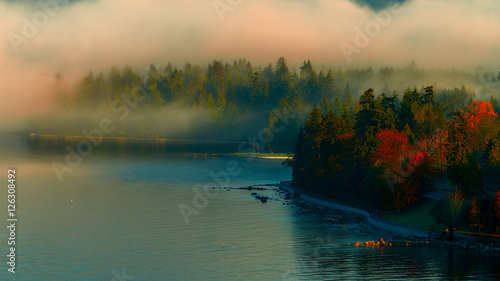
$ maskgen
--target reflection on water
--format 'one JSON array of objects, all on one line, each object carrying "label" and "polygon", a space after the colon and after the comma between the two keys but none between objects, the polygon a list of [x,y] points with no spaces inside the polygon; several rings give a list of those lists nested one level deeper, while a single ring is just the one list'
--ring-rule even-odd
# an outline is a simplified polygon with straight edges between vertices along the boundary
[{"label": "reflection on water", "polygon": [[[356,277],[364,280],[385,279],[443,279],[471,280],[500,278],[499,259],[443,249],[427,248],[353,248],[348,242],[372,240],[390,234],[371,229],[367,234],[323,224],[317,217],[300,214],[293,207],[271,200],[265,204],[253,198],[248,190],[221,191],[206,202],[198,201],[205,207],[196,209],[194,201],[204,185],[213,186],[217,185],[209,174],[227,170],[227,161],[236,161],[242,172],[230,177],[227,185],[235,187],[291,179],[291,170],[281,165],[280,161],[224,157],[194,158],[191,153],[199,152],[199,148],[177,152],[166,150],[159,152],[147,147],[118,152],[100,151],[87,156],[80,166],[65,175],[63,182],[58,181],[50,165],[55,161],[65,161],[65,153],[59,145],[44,147],[10,140],[2,146],[1,167],[15,167],[19,170],[18,187],[18,272],[14,278],[7,272],[5,264],[0,272],[0,280],[113,280],[119,274],[139,280],[344,280]],[[190,216],[190,224],[186,223],[179,209],[179,203],[192,207],[197,211]],[[213,148],[219,152],[233,152],[238,148],[230,146]],[[274,198],[276,192],[271,190],[259,192]],[[2,252],[6,251],[6,240],[1,238]],[[7,212],[3,203],[0,211]]]}]

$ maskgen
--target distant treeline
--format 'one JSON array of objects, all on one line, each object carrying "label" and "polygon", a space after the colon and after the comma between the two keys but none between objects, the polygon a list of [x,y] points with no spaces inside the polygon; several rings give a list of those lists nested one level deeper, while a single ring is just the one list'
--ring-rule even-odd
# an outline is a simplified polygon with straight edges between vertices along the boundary
[{"label": "distant treeline", "polygon": [[[448,117],[457,112],[471,100],[472,89],[480,85],[490,97],[491,84],[499,80],[492,74],[472,74],[451,70],[425,70],[412,63],[406,68],[394,68],[386,67],[376,71],[371,68],[353,69],[314,68],[310,61],[304,62],[299,69],[291,71],[285,59],[280,57],[275,65],[255,66],[243,59],[228,63],[216,60],[205,67],[188,63],[181,69],[168,64],[164,69],[152,64],[146,73],[140,73],[127,66],[122,69],[114,67],[107,74],[90,72],[71,92],[60,94],[61,111],[32,118],[29,123],[34,133],[81,135],[83,129],[90,130],[96,127],[101,118],[110,117],[117,129],[109,136],[132,137],[191,138],[198,139],[241,140],[265,130],[267,136],[261,138],[259,150],[287,147],[291,149],[300,127],[313,104],[328,103],[337,115],[346,107],[351,114],[356,114],[361,106],[355,101],[367,88],[376,87],[377,92],[393,98],[396,106],[400,103],[397,95],[421,85],[420,92],[424,85],[434,85],[435,100],[440,101],[444,112]],[[499,105],[493,97],[491,101],[495,108]],[[132,103],[138,96],[141,100],[136,104]],[[274,126],[280,128],[279,132],[272,130]],[[280,126],[285,119],[285,126]]]},{"label": "distant treeline", "polygon": [[[373,89],[367,89],[357,102],[353,112],[348,106],[337,111],[326,99],[319,106],[314,106],[302,127],[296,141],[294,158],[290,163],[293,169],[293,183],[309,192],[334,198],[355,200],[373,208],[402,210],[415,204],[425,192],[433,191],[438,183],[446,183],[446,177],[452,187],[441,185],[441,189],[457,189],[449,204],[441,203],[436,206],[433,214],[438,222],[442,221],[454,228],[455,218],[462,216],[472,226],[489,233],[500,231],[500,122],[491,102],[470,100],[465,89],[437,96],[432,85],[421,91],[415,89],[405,91],[402,96],[381,94],[375,97]],[[469,208],[462,208],[463,195],[472,199]],[[453,104],[454,98],[461,101]]]}]

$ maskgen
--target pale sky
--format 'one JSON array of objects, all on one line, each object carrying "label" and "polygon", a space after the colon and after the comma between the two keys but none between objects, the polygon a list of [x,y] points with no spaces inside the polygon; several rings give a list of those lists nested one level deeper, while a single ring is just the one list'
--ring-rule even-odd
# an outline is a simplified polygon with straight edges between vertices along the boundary
[{"label": "pale sky", "polygon": [[[328,64],[344,67],[389,66],[406,66],[414,59],[420,67],[468,69],[473,70],[480,65],[494,72],[500,71],[500,0],[410,0],[401,5],[379,11],[378,15],[366,6],[362,7],[347,0],[318,0],[314,1],[286,0],[189,0],[183,1],[161,0],[105,0],[83,1],[66,5],[48,5],[45,9],[37,4],[20,4],[0,0],[1,35],[0,48],[0,93],[2,100],[0,107],[0,119],[7,120],[50,108],[55,92],[65,87],[69,87],[91,70],[107,72],[110,67],[128,64],[137,69],[156,63],[164,66],[170,61],[181,68],[187,61],[203,65],[214,59],[222,59],[230,62],[234,59],[245,58],[255,65],[273,63],[283,55],[290,64],[298,64],[308,59],[317,65]],[[66,80],[56,85],[53,80],[56,73],[62,73]],[[43,4],[58,3],[53,0],[42,0]]]}]

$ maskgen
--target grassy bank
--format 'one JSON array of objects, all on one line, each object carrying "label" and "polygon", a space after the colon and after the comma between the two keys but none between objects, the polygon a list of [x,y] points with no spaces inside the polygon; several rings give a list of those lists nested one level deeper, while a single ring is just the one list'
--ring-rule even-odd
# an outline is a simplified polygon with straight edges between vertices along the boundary
[{"label": "grassy bank", "polygon": [[438,230],[438,227],[434,220],[430,214],[430,210],[433,208],[437,201],[437,200],[427,198],[423,197],[419,203],[409,208],[398,213],[397,211],[388,211],[380,213],[381,219],[394,224],[415,229],[425,231],[433,231]]}]

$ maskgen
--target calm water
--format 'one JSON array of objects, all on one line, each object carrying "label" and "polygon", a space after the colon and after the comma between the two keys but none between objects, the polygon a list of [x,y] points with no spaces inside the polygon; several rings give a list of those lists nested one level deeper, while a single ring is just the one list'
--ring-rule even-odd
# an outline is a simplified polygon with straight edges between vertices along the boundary
[{"label": "calm water", "polygon": [[[368,227],[363,232],[355,231],[360,225],[344,229],[322,223],[320,218],[298,214],[296,209],[276,201],[263,204],[250,196],[251,191],[235,190],[211,193],[206,202],[195,196],[206,191],[201,187],[217,185],[209,174],[227,171],[228,162],[236,160],[242,170],[229,178],[227,186],[236,187],[252,184],[277,182],[291,179],[291,170],[282,166],[280,160],[257,160],[250,162],[240,158],[217,157],[195,158],[190,152],[193,148],[183,147],[179,153],[163,150],[156,154],[147,149],[131,153],[117,151],[93,153],[82,159],[82,163],[64,176],[63,182],[59,182],[50,165],[55,161],[65,163],[66,154],[57,147],[40,149],[29,145],[16,137],[3,138],[0,165],[3,172],[1,178],[5,183],[7,167],[17,168],[17,209],[18,219],[17,274],[8,274],[6,262],[7,247],[5,226],[1,233],[2,264],[0,274],[0,280],[290,280],[337,280],[358,279],[371,280],[426,279],[471,280],[485,279],[500,280],[500,260],[457,251],[453,252],[444,249],[412,248],[367,249],[348,246],[348,242],[373,240],[388,234]],[[192,208],[199,207],[189,218],[189,225],[178,208],[181,203]],[[6,184],[2,185],[1,213],[6,214]],[[228,146],[226,152],[236,151],[238,145]],[[266,195],[275,196],[275,191],[261,191]]]}]

